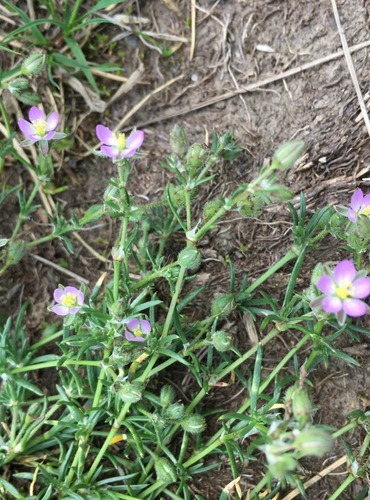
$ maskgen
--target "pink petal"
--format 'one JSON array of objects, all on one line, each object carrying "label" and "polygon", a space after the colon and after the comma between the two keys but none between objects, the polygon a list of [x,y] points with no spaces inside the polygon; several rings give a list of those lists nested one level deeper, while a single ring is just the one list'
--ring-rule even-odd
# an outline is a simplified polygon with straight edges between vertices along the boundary
[{"label": "pink petal", "polygon": [[335,268],[333,273],[336,284],[343,280],[351,282],[353,281],[356,275],[356,270],[354,265],[351,261],[347,260],[344,260],[337,264]]},{"label": "pink petal", "polygon": [[353,283],[353,295],[355,298],[362,299],[368,297],[370,294],[370,278],[368,277],[357,278]]},{"label": "pink petal", "polygon": [[141,342],[145,341],[145,339],[144,337],[136,336],[132,334],[128,331],[126,331],[125,334],[125,336],[128,341],[132,341]]},{"label": "pink petal", "polygon": [[126,149],[119,153],[119,157],[124,158],[132,157],[136,153],[136,149]]},{"label": "pink petal", "polygon": [[46,126],[45,130],[48,131],[54,130],[55,129],[57,125],[59,120],[59,116],[57,112],[56,111],[51,113],[46,122]]},{"label": "pink petal", "polygon": [[99,140],[104,144],[109,146],[113,146],[116,145],[117,141],[115,134],[107,127],[106,127],[102,125],[97,125],[96,128],[96,134]]},{"label": "pink petal", "polygon": [[365,315],[369,310],[369,308],[366,303],[360,300],[356,299],[346,299],[343,303],[343,309],[345,313],[349,316],[354,317],[359,317]]},{"label": "pink petal", "polygon": [[58,315],[63,316],[67,315],[69,313],[69,309],[66,307],[58,305],[56,305],[52,307],[52,311]]},{"label": "pink petal", "polygon": [[318,289],[322,292],[327,295],[332,295],[335,291],[335,285],[331,277],[327,275],[322,275],[316,285]]},{"label": "pink petal", "polygon": [[349,208],[348,211],[347,215],[348,219],[352,221],[352,222],[356,222],[356,213],[353,209]]},{"label": "pink petal", "polygon": [[65,291],[60,288],[58,288],[54,290],[53,297],[55,301],[59,303],[61,302],[61,298],[65,293]]},{"label": "pink petal", "polygon": [[127,139],[126,144],[126,149],[128,150],[137,149],[143,144],[144,140],[144,132],[140,130],[135,130],[137,131],[132,132]]},{"label": "pink petal", "polygon": [[359,188],[355,190],[355,191],[351,198],[351,203],[350,205],[352,209],[356,212],[359,210],[363,202],[363,193],[361,189]]},{"label": "pink petal", "polygon": [[82,308],[78,306],[75,307],[71,308],[68,309],[68,313],[71,314],[75,314]]},{"label": "pink petal", "polygon": [[29,118],[31,122],[33,122],[39,120],[45,121],[46,117],[44,111],[41,109],[34,106],[30,108],[29,114]]},{"label": "pink petal", "polygon": [[116,158],[119,156],[119,152],[117,148],[112,146],[107,146],[103,145],[100,150],[104,155],[109,157],[112,158]]},{"label": "pink petal", "polygon": [[55,131],[51,131],[47,133],[43,138],[43,139],[47,141],[52,139],[56,133]]},{"label": "pink petal", "polygon": [[368,207],[370,204],[370,194],[367,194],[364,198],[362,203],[362,207]]},{"label": "pink petal", "polygon": [[35,141],[39,139],[35,139],[35,134],[34,127],[27,121],[23,119],[19,119],[21,120],[18,120],[18,125],[20,129],[27,139]]},{"label": "pink petal", "polygon": [[149,321],[147,320],[141,320],[141,329],[142,333],[146,334],[147,336],[151,331],[151,325]]},{"label": "pink petal", "polygon": [[322,300],[322,307],[324,311],[331,313],[337,313],[341,310],[343,305],[341,300],[339,298],[335,297],[324,297]]},{"label": "pink petal", "polygon": [[136,318],[132,318],[128,320],[126,326],[127,324],[127,328],[132,331],[138,329],[140,326],[139,320]]}]

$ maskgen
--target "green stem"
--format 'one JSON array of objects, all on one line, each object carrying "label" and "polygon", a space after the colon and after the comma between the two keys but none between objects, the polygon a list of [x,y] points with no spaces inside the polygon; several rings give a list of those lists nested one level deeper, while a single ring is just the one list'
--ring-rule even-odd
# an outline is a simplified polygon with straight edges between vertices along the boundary
[{"label": "green stem", "polygon": [[[60,360],[55,360],[42,363],[38,363],[33,365],[29,365],[16,368],[10,371],[12,374],[28,372],[28,371],[44,369],[59,366]],[[101,361],[83,360],[65,360],[60,366],[67,366],[71,365],[82,366],[101,366]]]},{"label": "green stem", "polygon": [[345,490],[355,479],[355,477],[351,474],[350,474],[339,487],[329,498],[328,500],[334,500],[340,497]]}]

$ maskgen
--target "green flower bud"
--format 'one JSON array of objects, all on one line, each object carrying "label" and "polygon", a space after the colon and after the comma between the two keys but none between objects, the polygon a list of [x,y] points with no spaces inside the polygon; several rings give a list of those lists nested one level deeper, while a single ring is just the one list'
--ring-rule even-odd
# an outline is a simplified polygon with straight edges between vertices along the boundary
[{"label": "green flower bud", "polygon": [[10,243],[8,246],[7,265],[13,265],[17,263],[22,259],[25,254],[27,249],[26,244],[24,241],[20,240],[19,241],[15,241]]},{"label": "green flower bud", "polygon": [[297,450],[303,455],[301,456],[311,455],[321,457],[331,449],[333,444],[333,440],[329,433],[319,428],[314,427],[310,427],[305,429],[300,432],[298,436],[295,440],[293,444]]},{"label": "green flower bud", "polygon": [[125,382],[120,385],[120,386],[118,390],[118,393],[122,400],[128,403],[134,403],[139,401],[142,397],[142,387],[138,384],[126,382]]},{"label": "green flower bud", "polygon": [[174,465],[167,460],[167,459],[160,457],[155,460],[155,468],[158,479],[159,479],[165,483],[172,483],[176,481],[177,480],[177,476],[176,471]]},{"label": "green flower bud", "polygon": [[204,217],[208,219],[214,216],[219,209],[223,206],[223,201],[221,200],[214,200],[206,203],[203,209],[203,213]]},{"label": "green flower bud", "polygon": [[305,149],[305,145],[303,141],[297,140],[293,140],[295,141],[290,141],[279,146],[275,153],[274,157],[272,161],[272,166],[276,169],[282,170],[287,168],[293,165],[302,155]]},{"label": "green flower bud", "polygon": [[37,75],[41,73],[45,65],[46,61],[46,55],[41,53],[34,53],[27,57],[23,63],[21,68],[23,74],[29,76],[33,76]]},{"label": "green flower bud", "polygon": [[40,97],[34,92],[26,89],[27,90],[17,91],[13,91],[13,94],[17,99],[25,104],[30,105],[35,105],[40,103],[41,101]]},{"label": "green flower bud", "polygon": [[179,403],[175,403],[173,404],[172,404],[167,408],[165,412],[164,417],[171,420],[177,420],[181,419],[184,415],[184,412],[185,408],[183,404]]},{"label": "green flower bud", "polygon": [[204,418],[200,415],[191,415],[181,420],[181,425],[185,431],[195,434],[202,432],[206,427],[206,423]]},{"label": "green flower bud", "polygon": [[184,188],[182,187],[178,187],[171,183],[169,183],[168,186],[168,193],[172,202],[175,206],[181,206],[185,205],[185,195]]},{"label": "green flower bud", "polygon": [[179,253],[178,258],[179,264],[183,267],[190,269],[194,269],[195,268],[200,264],[201,260],[201,255],[199,251],[197,249],[193,248],[185,248]]},{"label": "green flower bud", "polygon": [[163,408],[166,408],[174,401],[175,397],[175,391],[172,386],[168,385],[166,385],[161,389],[160,396],[160,401]]},{"label": "green flower bud", "polygon": [[123,261],[125,257],[125,252],[122,246],[114,246],[112,249],[111,253],[113,260],[118,261]]},{"label": "green flower bud", "polygon": [[228,350],[232,347],[232,339],[230,335],[223,331],[217,331],[213,333],[212,338],[212,343],[216,349],[216,350],[220,352],[224,352]]},{"label": "green flower bud", "polygon": [[311,401],[308,394],[307,390],[304,388],[297,388],[294,392],[292,396],[292,409],[294,417],[298,420],[299,424],[303,426],[310,420],[312,409]]},{"label": "green flower bud", "polygon": [[27,89],[29,89],[29,82],[27,78],[21,77],[13,80],[9,82],[8,86],[8,90],[14,95],[16,96],[21,92]]},{"label": "green flower bud", "polygon": [[217,316],[221,318],[226,317],[235,309],[236,305],[235,299],[233,293],[230,293],[221,295],[214,300],[211,307],[211,312],[213,316]]},{"label": "green flower bud", "polygon": [[263,447],[268,463],[268,467],[269,471],[274,478],[281,480],[283,480],[289,472],[294,471],[298,465],[298,462],[291,453],[282,453],[278,451],[273,443],[272,445],[267,445]]},{"label": "green flower bud", "polygon": [[194,144],[188,151],[186,158],[186,163],[190,170],[196,170],[204,166],[206,160],[208,155],[206,150],[200,145],[198,144]]},{"label": "green flower bud", "polygon": [[175,125],[170,134],[170,145],[173,153],[180,158],[184,156],[188,149],[188,145],[186,133],[184,129],[177,125]]}]

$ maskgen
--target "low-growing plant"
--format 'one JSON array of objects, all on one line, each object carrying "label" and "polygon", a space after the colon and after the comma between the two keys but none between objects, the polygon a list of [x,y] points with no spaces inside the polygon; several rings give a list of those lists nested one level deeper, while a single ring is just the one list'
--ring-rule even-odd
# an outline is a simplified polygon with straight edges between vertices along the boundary
[{"label": "low-growing plant", "polygon": [[[171,134],[171,154],[162,164],[171,174],[160,198],[144,205],[127,189],[135,155],[145,142],[143,130],[134,130],[128,137],[97,123],[96,136],[103,144],[94,153],[113,162],[117,175],[108,180],[102,203],[89,208],[84,216],[66,218],[60,206],[48,214],[51,232],[35,240],[28,240],[22,224],[37,207],[35,201],[53,175],[52,141],[64,138],[64,132],[57,132],[58,112],[52,109],[48,117],[40,106],[29,109],[29,121],[21,120],[17,123],[24,136],[23,147],[39,146],[38,161],[33,164],[23,161],[23,166],[34,174],[35,183],[30,192],[21,186],[4,186],[2,200],[17,193],[20,212],[11,235],[2,235],[2,274],[22,259],[29,249],[58,237],[70,252],[73,246],[67,235],[105,216],[117,223],[117,239],[111,251],[112,272],[105,282],[104,276],[91,288],[71,282],[58,286],[50,300],[50,312],[56,315],[54,324],[45,328],[40,340],[33,342],[23,321],[27,303],[22,306],[16,319],[9,317],[1,327],[0,347],[1,400],[0,465],[9,472],[0,479],[0,491],[5,498],[52,499],[182,499],[203,498],[192,490],[193,478],[225,463],[226,456],[238,499],[243,495],[238,482],[245,462],[265,461],[265,474],[247,487],[247,498],[272,498],[288,485],[295,485],[305,495],[300,476],[300,460],[308,456],[322,456],[332,448],[334,439],[360,426],[365,430],[364,442],[355,459],[346,444],[351,470],[344,485],[331,498],[336,498],[357,477],[366,474],[366,458],[369,441],[367,412],[354,411],[348,424],[339,430],[316,424],[310,374],[319,363],[328,364],[333,356],[358,366],[357,361],[335,347],[335,338],[346,333],[356,339],[370,332],[350,319],[363,316],[370,310],[365,300],[370,294],[370,281],[363,266],[363,254],[369,248],[367,234],[370,199],[357,189],[349,207],[324,207],[308,217],[303,193],[297,208],[288,202],[294,194],[279,181],[279,173],[293,166],[305,149],[298,139],[281,145],[250,182],[241,185],[228,195],[217,194],[199,211],[194,203],[200,188],[213,180],[215,166],[237,158],[241,150],[230,133],[214,134],[210,145],[189,144],[185,131],[176,125]],[[246,275],[238,287],[234,266],[230,260],[230,291],[212,299],[208,309],[196,307],[204,299],[205,287],[194,285],[203,257],[200,243],[230,211],[246,217],[262,216],[264,205],[287,201],[292,217],[292,240],[290,250],[270,268],[252,282]],[[329,232],[342,239],[349,257],[331,267],[320,262],[312,272],[312,282],[302,293],[296,286],[308,253],[318,248]],[[235,377],[246,390],[245,400],[234,410],[207,407],[208,395]],[[245,352],[237,349],[226,319],[243,315],[259,326],[258,342]],[[264,369],[264,347],[284,332],[295,333],[299,340],[268,374]],[[283,298],[274,298],[263,291],[264,283],[290,262],[292,269]],[[165,383],[165,376],[181,369],[193,379],[192,400],[185,402],[175,384]],[[175,258],[170,258],[173,234],[182,245]],[[45,392],[43,379],[56,379],[54,392]],[[302,348],[310,346],[311,354],[302,361]],[[221,500],[228,498],[230,487],[219,493]],[[292,368],[290,376],[282,374],[289,363]],[[16,154],[10,142],[7,154]],[[217,425],[207,425],[217,417]]]}]

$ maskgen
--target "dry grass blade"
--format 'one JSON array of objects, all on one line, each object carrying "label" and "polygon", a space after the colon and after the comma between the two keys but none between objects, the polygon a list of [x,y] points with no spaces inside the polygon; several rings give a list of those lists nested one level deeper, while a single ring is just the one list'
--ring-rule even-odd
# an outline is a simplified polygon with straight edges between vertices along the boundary
[{"label": "dry grass blade", "polygon": [[59,272],[68,276],[72,278],[81,283],[89,284],[88,283],[90,282],[87,279],[82,277],[75,273],[48,260],[38,255],[34,254],[30,254],[34,259],[55,269]]},{"label": "dry grass blade", "polygon": [[138,84],[145,71],[145,67],[144,64],[140,63],[139,67],[131,74],[129,79],[124,83],[120,87],[114,94],[109,101],[106,107],[108,107],[123,95],[127,93],[137,84]]},{"label": "dry grass blade", "polygon": [[[323,479],[327,475],[334,470],[342,465],[347,462],[348,457],[345,455],[329,466],[321,471],[321,472],[310,479],[303,484],[304,488],[306,489]],[[281,500],[291,500],[301,494],[298,488],[287,495]]]},{"label": "dry grass blade", "polygon": [[351,78],[357,95],[362,114],[369,135],[370,137],[370,122],[366,107],[359,84],[348,45],[341,23],[339,16],[339,14],[335,0],[332,0],[332,4],[334,16],[339,34],[340,36],[344,54]]},{"label": "dry grass blade", "polygon": [[194,55],[196,39],[196,5],[195,0],[191,0],[191,39],[190,54],[189,59],[192,60]]}]

